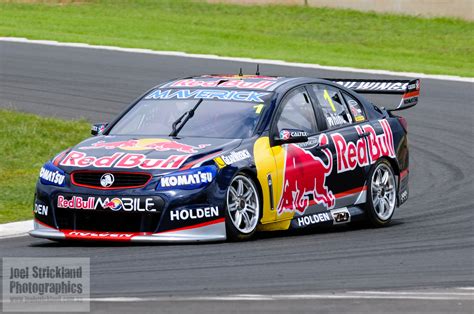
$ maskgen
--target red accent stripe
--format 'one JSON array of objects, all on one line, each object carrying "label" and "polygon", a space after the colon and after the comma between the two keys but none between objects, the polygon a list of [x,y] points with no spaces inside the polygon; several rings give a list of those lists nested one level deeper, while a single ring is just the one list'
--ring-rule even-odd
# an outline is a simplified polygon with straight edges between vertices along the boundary
[{"label": "red accent stripe", "polygon": [[[79,230],[59,229],[60,232],[64,233],[66,239],[75,240],[96,240],[126,242],[131,241],[134,237],[139,236],[147,236],[155,233],[149,232],[115,232],[99,231]],[[159,234],[199,228],[219,223],[225,223],[225,218],[220,218],[215,220],[194,225],[161,232]]]},{"label": "red accent stripe", "polygon": [[180,168],[180,170],[185,170],[189,169],[196,164],[207,159],[209,159],[219,154],[221,152],[216,152],[212,154],[209,154],[203,157],[191,162]]},{"label": "red accent stripe", "polygon": [[[360,193],[363,191],[367,190],[367,186],[363,186],[361,187],[360,187],[349,190],[335,194],[335,198],[341,198],[350,195]],[[318,203],[314,200],[313,200],[309,202],[309,206],[315,205]]]},{"label": "red accent stripe", "polygon": [[107,173],[116,174],[137,174],[146,175],[149,177],[148,179],[144,184],[140,185],[132,186],[110,187],[101,187],[90,185],[77,183],[74,178],[76,173],[106,173],[106,171],[98,171],[84,170],[80,170],[78,171],[74,171],[71,175],[71,181],[74,185],[93,189],[104,190],[115,190],[122,189],[141,188],[147,185],[150,181],[152,179],[152,175],[148,173],[142,172],[119,172],[113,171]]},{"label": "red accent stripe", "polygon": [[419,91],[408,92],[410,93],[405,93],[403,96],[403,98],[408,98],[416,96],[419,96],[420,95],[420,91],[418,90]]},{"label": "red accent stripe", "polygon": [[335,194],[336,199],[337,198],[340,198],[353,194],[359,193],[363,191],[367,190],[367,186],[362,186],[364,187],[360,187],[349,190]]},{"label": "red accent stripe", "polygon": [[66,154],[67,153],[69,149],[67,150],[66,150],[58,155],[53,161],[53,164],[56,166],[58,166],[59,163]]},{"label": "red accent stripe", "polygon": [[[114,241],[125,242],[130,241],[133,237],[138,236],[146,236],[154,233],[148,232],[114,232],[98,231],[76,230],[60,229],[59,231],[65,234],[66,239],[87,240],[93,240]],[[72,233],[80,233],[78,234],[70,234]]]},{"label": "red accent stripe", "polygon": [[408,175],[409,171],[410,170],[407,169],[403,170],[400,174],[400,178],[402,179]]},{"label": "red accent stripe", "polygon": [[159,232],[159,234],[171,232],[181,231],[186,230],[204,227],[206,226],[225,222],[225,218],[220,218],[215,220],[214,220],[198,224],[175,229]]}]

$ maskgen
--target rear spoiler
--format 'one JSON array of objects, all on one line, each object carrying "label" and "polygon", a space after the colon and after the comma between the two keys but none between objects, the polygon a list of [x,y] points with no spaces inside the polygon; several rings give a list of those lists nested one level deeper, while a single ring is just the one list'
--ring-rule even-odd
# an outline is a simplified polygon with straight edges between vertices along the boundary
[{"label": "rear spoiler", "polygon": [[410,80],[373,80],[351,79],[326,79],[362,94],[382,94],[403,95],[400,103],[397,108],[386,110],[389,111],[394,111],[406,109],[414,106],[418,103],[418,99],[420,92],[420,79]]}]

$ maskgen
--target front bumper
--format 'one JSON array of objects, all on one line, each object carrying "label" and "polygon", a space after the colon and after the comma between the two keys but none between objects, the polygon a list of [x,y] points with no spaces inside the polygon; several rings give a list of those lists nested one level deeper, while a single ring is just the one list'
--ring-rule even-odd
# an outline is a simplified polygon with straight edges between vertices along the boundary
[{"label": "front bumper", "polygon": [[[35,218],[34,229],[29,234],[33,237],[55,240],[74,240],[134,242],[173,242],[222,241],[226,240],[225,214],[223,208],[225,194],[218,184],[214,182],[205,187],[189,190],[176,190],[158,191],[154,189],[156,182],[152,183],[150,188],[103,191],[71,185],[67,179],[65,187],[46,186],[38,182],[35,198]],[[113,199],[121,199],[119,208],[108,207]],[[154,199],[152,212],[148,210],[148,206],[142,200]],[[125,205],[133,207],[126,211]],[[124,199],[129,199],[127,205]],[[134,202],[129,200],[138,200]]]},{"label": "front bumper", "polygon": [[211,221],[177,229],[157,233],[133,232],[113,232],[97,231],[75,230],[59,230],[34,220],[34,230],[30,231],[29,235],[33,237],[54,240],[78,240],[101,241],[128,242],[140,242],[144,243],[151,242],[205,242],[226,241],[225,218],[219,218]]}]

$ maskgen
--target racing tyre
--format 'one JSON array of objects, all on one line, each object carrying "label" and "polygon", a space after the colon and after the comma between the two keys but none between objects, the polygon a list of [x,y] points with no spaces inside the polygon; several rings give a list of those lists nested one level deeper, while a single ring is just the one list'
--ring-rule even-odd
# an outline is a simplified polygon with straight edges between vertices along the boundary
[{"label": "racing tyre", "polygon": [[370,171],[369,176],[369,182],[366,207],[366,213],[369,221],[372,226],[379,227],[389,224],[393,215],[396,205],[396,192],[397,194],[396,182],[394,172],[389,162],[385,160],[379,160]]},{"label": "racing tyre", "polygon": [[232,241],[241,241],[250,239],[256,231],[261,212],[258,190],[256,185],[252,179],[243,174],[238,174],[233,179],[227,191],[226,202],[226,222],[227,238]]}]

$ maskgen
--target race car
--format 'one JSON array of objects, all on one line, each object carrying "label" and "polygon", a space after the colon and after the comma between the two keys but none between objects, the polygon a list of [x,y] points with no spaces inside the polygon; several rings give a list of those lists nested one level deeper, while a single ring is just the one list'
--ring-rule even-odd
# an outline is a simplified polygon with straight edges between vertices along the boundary
[{"label": "race car", "polygon": [[[420,80],[360,80],[275,77],[256,75],[204,75],[173,80],[156,86],[137,99],[112,122],[93,125],[91,132],[93,136],[55,156],[41,168],[34,198],[34,228],[30,236],[55,240],[88,240],[153,242],[234,241],[250,239],[256,232],[307,228],[345,224],[364,219],[376,226],[385,226],[390,222],[396,208],[408,199],[409,161],[406,120],[392,112],[417,105],[420,88]],[[362,93],[401,94],[403,98],[397,108],[388,110],[373,104],[363,97]]]}]

